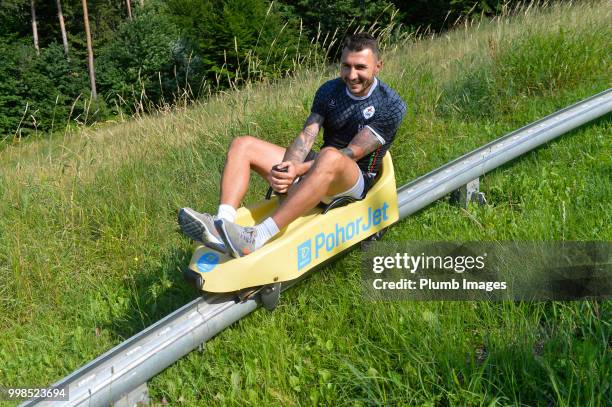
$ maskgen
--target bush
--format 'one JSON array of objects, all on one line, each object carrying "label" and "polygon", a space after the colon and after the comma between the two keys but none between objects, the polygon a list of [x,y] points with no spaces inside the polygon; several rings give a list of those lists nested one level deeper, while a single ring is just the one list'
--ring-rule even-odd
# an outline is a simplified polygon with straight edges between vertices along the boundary
[{"label": "bush", "polygon": [[[19,126],[19,135],[24,136],[36,131],[48,131],[65,125],[71,110],[72,104],[79,96],[83,89],[87,89],[87,77],[82,68],[67,59],[64,55],[62,46],[54,43],[42,49],[39,57],[31,46],[22,42],[12,43],[0,41],[0,54],[7,57],[0,59],[0,75],[3,79],[0,83],[0,131],[6,135],[13,134]],[[82,112],[78,109],[72,113],[77,115]]]},{"label": "bush", "polygon": [[[294,17],[290,16],[275,4],[270,5],[266,0],[224,0],[220,2],[208,0],[169,0],[168,5],[168,14],[178,27],[182,27],[181,33],[187,43],[192,44],[198,54],[202,56],[200,74],[216,86],[222,87],[234,84],[238,81],[282,76],[293,68],[299,51],[298,46],[299,41],[298,22]],[[306,49],[307,40],[303,39],[303,48]]]},{"label": "bush", "polygon": [[20,82],[20,76],[17,52],[18,47],[0,39],[0,55],[4,56],[0,60],[0,99],[0,133],[5,137],[14,132],[18,125],[21,116],[17,112],[23,108],[21,95],[23,94],[22,86]]},{"label": "bush", "polygon": [[166,100],[172,101],[174,95],[187,85],[188,64],[198,65],[198,61],[189,59],[189,51],[180,38],[177,27],[164,15],[159,13],[155,7],[150,7],[120,25],[119,30],[113,39],[100,53],[98,60],[98,85],[108,102],[117,106],[124,105],[127,101],[129,109],[136,110],[140,107],[144,108],[156,106]]},{"label": "bush", "polygon": [[336,1],[316,0],[286,0],[285,2],[290,6],[290,10],[301,17],[310,37],[319,37],[321,42],[327,34],[331,35],[337,31],[337,39],[340,44],[346,33],[351,33],[359,27],[368,31],[373,24],[384,27],[391,23],[391,17],[397,8],[392,1],[386,0],[373,1],[355,0],[340,0]]}]

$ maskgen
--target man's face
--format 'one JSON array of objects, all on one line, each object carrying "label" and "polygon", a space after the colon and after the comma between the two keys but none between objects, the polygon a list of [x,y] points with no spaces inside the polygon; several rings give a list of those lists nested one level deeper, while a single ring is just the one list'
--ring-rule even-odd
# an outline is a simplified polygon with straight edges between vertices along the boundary
[{"label": "man's face", "polygon": [[356,97],[366,96],[375,78],[382,66],[382,62],[374,54],[371,49],[367,48],[360,51],[355,51],[343,50],[341,58],[340,76],[347,86],[350,92]]}]

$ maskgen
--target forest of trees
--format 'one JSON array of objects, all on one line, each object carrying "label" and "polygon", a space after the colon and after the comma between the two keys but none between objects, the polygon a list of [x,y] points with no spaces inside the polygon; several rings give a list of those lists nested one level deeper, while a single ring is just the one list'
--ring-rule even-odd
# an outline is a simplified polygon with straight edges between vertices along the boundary
[{"label": "forest of trees", "polygon": [[449,28],[460,18],[479,14],[491,15],[500,12],[505,2],[497,0],[335,0],[147,0],[0,0],[0,140],[62,129],[71,121],[85,124],[109,118],[121,112],[132,113],[175,103],[177,99],[188,100],[204,97],[217,90],[252,81],[283,77],[304,64],[337,59],[338,47],[346,33],[378,27],[390,36],[425,28],[435,31]]}]

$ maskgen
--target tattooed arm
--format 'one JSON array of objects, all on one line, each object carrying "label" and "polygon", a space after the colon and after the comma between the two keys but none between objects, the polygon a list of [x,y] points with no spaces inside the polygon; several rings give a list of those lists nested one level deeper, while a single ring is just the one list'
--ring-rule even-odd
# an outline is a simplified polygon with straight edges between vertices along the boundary
[{"label": "tattooed arm", "polygon": [[343,154],[356,161],[372,152],[382,145],[381,143],[374,133],[367,127],[365,127],[355,135],[347,147],[340,150]]},{"label": "tattooed arm", "polygon": [[301,132],[287,149],[283,158],[283,162],[289,161],[293,162],[297,169],[298,175],[301,175],[308,171],[312,163],[308,164],[304,163],[304,160],[308,154],[312,147],[323,123],[324,117],[316,113],[311,113],[307,119]]},{"label": "tattooed arm", "polygon": [[311,113],[307,119],[301,132],[300,133],[286,151],[283,161],[291,161],[295,163],[302,163],[311,149],[322,125],[324,117],[316,113]]},{"label": "tattooed arm", "polygon": [[296,178],[306,173],[311,167],[313,162],[303,162],[311,149],[323,123],[324,117],[316,113],[311,113],[307,119],[301,132],[287,149],[282,162],[272,168],[267,177],[268,182],[274,190],[281,193],[285,193],[292,184]]}]

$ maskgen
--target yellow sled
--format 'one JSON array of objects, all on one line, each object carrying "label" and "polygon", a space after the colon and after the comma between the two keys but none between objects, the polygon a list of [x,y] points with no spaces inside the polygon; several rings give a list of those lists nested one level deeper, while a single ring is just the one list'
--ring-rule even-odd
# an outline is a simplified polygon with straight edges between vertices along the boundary
[{"label": "yellow sled", "polygon": [[[201,291],[218,293],[239,292],[246,288],[252,288],[276,284],[278,292],[280,288],[278,283],[296,279],[313,268],[361,241],[381,231],[397,221],[399,217],[395,179],[392,161],[389,153],[387,153],[377,180],[363,200],[353,202],[345,206],[334,207],[342,203],[341,199],[333,202],[327,207],[316,207],[284,228],[275,238],[253,253],[241,258],[233,258],[202,245],[197,246],[184,276]],[[237,223],[244,226],[253,226],[272,214],[278,204],[278,197],[274,196],[248,207],[239,208],[237,212]]]}]

